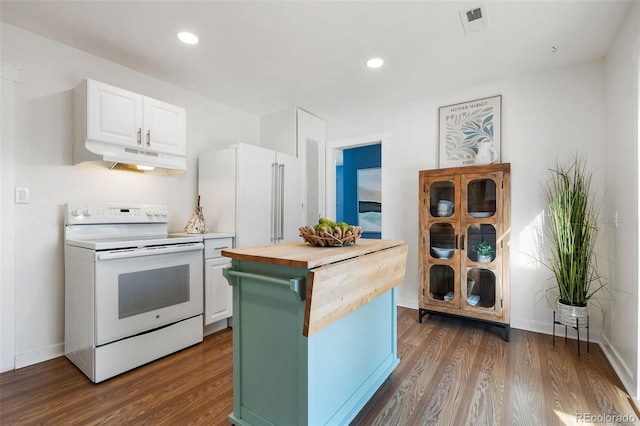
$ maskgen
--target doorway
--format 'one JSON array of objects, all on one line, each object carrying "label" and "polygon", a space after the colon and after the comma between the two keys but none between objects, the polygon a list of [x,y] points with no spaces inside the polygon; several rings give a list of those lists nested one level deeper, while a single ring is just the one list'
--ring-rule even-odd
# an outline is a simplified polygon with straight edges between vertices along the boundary
[{"label": "doorway", "polygon": [[381,195],[381,143],[376,143],[371,145],[345,149],[341,151],[342,162],[336,161],[336,221],[360,225],[363,230],[362,238],[381,239],[382,200]]},{"label": "doorway", "polygon": [[386,224],[384,216],[385,186],[384,153],[390,138],[388,131],[346,139],[327,142],[326,177],[327,217],[353,224],[357,224],[363,227],[363,238],[383,238],[385,234]]}]

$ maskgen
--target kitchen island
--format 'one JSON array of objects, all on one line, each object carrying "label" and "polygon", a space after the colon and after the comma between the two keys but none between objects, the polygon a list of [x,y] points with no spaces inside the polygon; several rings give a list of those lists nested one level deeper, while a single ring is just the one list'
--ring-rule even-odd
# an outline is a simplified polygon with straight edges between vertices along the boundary
[{"label": "kitchen island", "polygon": [[407,247],[402,241],[359,239],[355,245],[344,247],[313,247],[303,242],[238,249],[223,250],[221,255],[233,258],[232,267],[223,272],[233,287],[233,373],[234,409],[228,420],[237,425],[345,425],[353,419],[399,363],[397,352],[395,287],[404,280],[407,252]]}]

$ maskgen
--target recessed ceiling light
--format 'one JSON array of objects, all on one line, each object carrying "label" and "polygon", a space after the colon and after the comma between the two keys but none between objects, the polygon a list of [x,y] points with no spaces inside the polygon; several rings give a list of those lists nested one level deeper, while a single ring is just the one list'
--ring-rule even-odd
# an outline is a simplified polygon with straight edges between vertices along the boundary
[{"label": "recessed ceiling light", "polygon": [[194,34],[189,32],[178,32],[177,36],[183,43],[190,44],[197,44],[199,41],[198,37]]},{"label": "recessed ceiling light", "polygon": [[384,61],[380,58],[371,58],[373,59],[369,59],[366,63],[367,67],[372,68],[377,68],[381,67],[384,63]]}]

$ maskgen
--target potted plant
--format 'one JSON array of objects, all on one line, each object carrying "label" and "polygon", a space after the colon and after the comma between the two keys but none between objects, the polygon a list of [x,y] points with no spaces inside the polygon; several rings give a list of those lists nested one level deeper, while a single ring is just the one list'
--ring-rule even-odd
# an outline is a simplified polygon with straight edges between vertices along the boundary
[{"label": "potted plant", "polygon": [[477,255],[477,261],[483,263],[487,263],[491,262],[493,258],[493,254],[495,253],[495,246],[485,241],[482,241],[472,247],[473,251],[475,251]]},{"label": "potted plant", "polygon": [[545,192],[549,213],[549,218],[546,233],[549,240],[549,250],[546,264],[553,272],[558,289],[557,310],[559,317],[555,319],[563,324],[571,326],[586,324],[588,312],[587,301],[605,285],[597,269],[595,246],[598,229],[599,203],[595,201],[591,189],[592,172],[586,170],[586,161],[576,156],[568,164],[557,164],[556,169],[552,170]]}]

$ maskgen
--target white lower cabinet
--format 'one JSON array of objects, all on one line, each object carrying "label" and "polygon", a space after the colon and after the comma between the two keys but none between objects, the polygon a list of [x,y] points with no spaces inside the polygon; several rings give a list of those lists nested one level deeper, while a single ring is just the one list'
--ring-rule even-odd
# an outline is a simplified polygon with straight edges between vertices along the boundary
[{"label": "white lower cabinet", "polygon": [[209,238],[205,237],[204,296],[204,325],[206,326],[232,317],[232,288],[226,279],[223,275],[223,269],[231,266],[231,259],[221,256],[220,252],[224,249],[230,249],[233,247],[232,238]]},{"label": "white lower cabinet", "polygon": [[232,288],[222,273],[223,269],[231,266],[230,259],[224,258],[210,259],[205,261],[205,305],[204,309],[205,313],[205,326],[218,321],[226,319],[232,316]]}]

